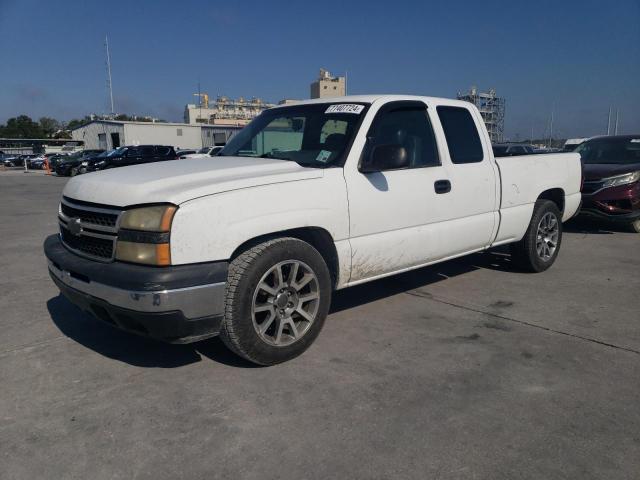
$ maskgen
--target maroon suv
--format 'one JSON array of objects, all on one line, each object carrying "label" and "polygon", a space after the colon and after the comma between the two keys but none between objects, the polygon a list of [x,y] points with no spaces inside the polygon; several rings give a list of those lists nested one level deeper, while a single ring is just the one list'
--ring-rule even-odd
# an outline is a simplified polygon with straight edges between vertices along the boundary
[{"label": "maroon suv", "polygon": [[593,138],[581,144],[575,151],[581,155],[583,167],[584,182],[582,190],[582,207],[580,213],[586,215],[618,223],[629,225],[633,231],[640,233],[640,135],[634,136],[610,136]]}]

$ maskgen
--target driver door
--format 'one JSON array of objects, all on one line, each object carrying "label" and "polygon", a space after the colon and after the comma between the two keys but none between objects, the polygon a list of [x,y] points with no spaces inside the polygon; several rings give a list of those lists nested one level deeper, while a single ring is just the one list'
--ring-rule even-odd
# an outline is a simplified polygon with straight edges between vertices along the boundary
[{"label": "driver door", "polygon": [[[472,172],[466,172],[463,166],[451,164],[446,143],[437,141],[433,126],[440,128],[437,112],[421,101],[394,101],[383,105],[376,115],[368,132],[362,158],[369,156],[376,145],[393,145],[403,147],[409,160],[407,166],[399,169],[362,173],[359,168],[345,168],[345,178],[348,190],[352,257],[350,284],[413,268],[484,247],[488,242],[494,223],[493,214],[495,178],[488,162]],[[479,195],[468,197],[475,187]]]}]

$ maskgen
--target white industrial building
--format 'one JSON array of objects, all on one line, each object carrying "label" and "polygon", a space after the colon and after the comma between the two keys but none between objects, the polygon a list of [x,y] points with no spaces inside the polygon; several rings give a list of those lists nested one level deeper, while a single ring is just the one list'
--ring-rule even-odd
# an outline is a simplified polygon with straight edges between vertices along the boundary
[{"label": "white industrial building", "polygon": [[196,94],[200,99],[199,104],[189,104],[185,106],[184,122],[190,124],[202,124],[223,125],[244,126],[266,109],[274,107],[275,104],[265,102],[258,98],[245,99],[242,96],[235,100],[225,96],[218,96],[215,102],[210,102],[208,94],[204,93]]},{"label": "white industrial building", "polygon": [[121,146],[150,144],[155,145],[166,145],[181,149],[197,149],[208,146],[225,144],[242,127],[234,126],[204,125],[193,125],[178,123],[160,123],[106,120],[96,120],[72,130],[72,139],[84,141],[84,149],[102,149],[109,150]]}]

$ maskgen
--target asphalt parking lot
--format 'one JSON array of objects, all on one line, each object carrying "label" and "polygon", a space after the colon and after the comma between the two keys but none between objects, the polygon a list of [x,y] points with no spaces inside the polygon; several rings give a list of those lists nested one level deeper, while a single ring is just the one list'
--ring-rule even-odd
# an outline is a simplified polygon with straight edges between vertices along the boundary
[{"label": "asphalt parking lot", "polygon": [[56,232],[57,202],[67,179],[16,171],[0,173],[0,478],[122,478],[159,479],[190,478],[295,479],[357,478],[376,479],[638,479],[640,473],[640,236],[593,224],[569,223],[559,259],[552,269],[536,276],[511,270],[508,255],[502,251],[480,254],[339,292],[334,297],[332,312],[319,339],[305,355],[291,362],[270,368],[256,368],[229,354],[217,339],[184,346],[166,345],[122,333],[85,315],[59,295],[48,276],[41,246],[46,235]]}]

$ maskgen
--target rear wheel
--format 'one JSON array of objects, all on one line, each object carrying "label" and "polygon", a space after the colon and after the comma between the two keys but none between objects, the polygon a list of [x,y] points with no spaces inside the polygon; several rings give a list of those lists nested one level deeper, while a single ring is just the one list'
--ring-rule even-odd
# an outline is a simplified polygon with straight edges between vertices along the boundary
[{"label": "rear wheel", "polygon": [[554,202],[547,200],[538,200],[535,204],[531,221],[525,235],[521,241],[511,245],[512,259],[517,266],[527,271],[534,272],[541,272],[549,268],[555,261],[560,249],[562,237],[562,230],[561,213]]},{"label": "rear wheel", "polygon": [[272,365],[292,359],[304,352],[318,336],[327,315],[331,300],[331,277],[323,257],[310,244],[294,238],[281,238],[265,242],[245,251],[230,263],[225,302],[225,317],[221,332],[222,341],[233,351],[251,362],[262,365]]},{"label": "rear wheel", "polygon": [[636,233],[640,233],[640,219],[637,220],[629,224],[629,227],[631,231]]}]

